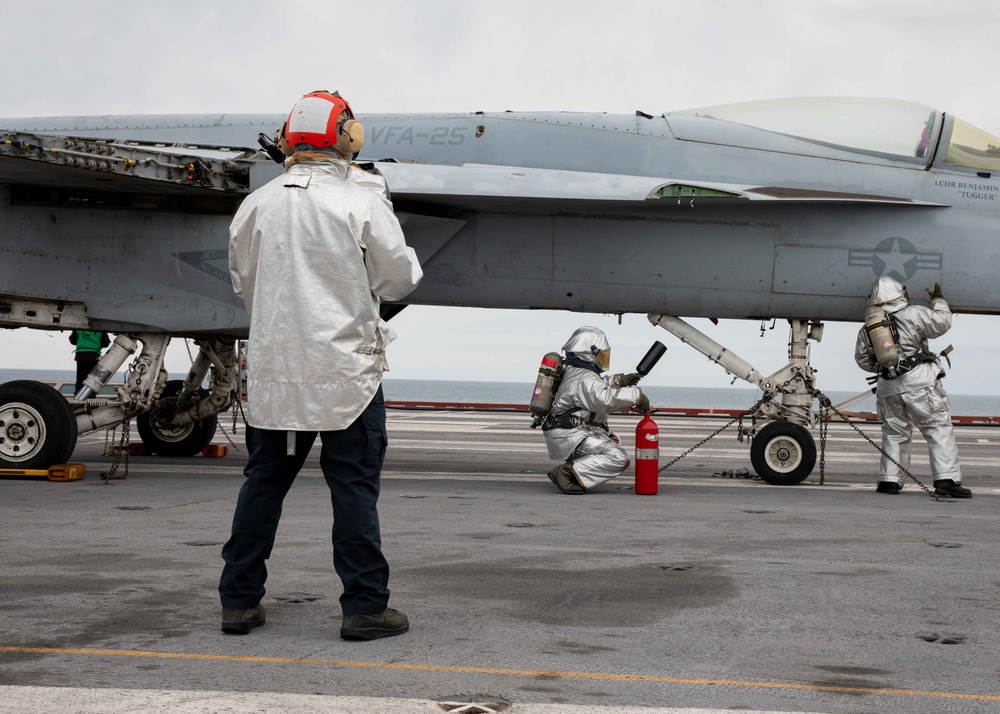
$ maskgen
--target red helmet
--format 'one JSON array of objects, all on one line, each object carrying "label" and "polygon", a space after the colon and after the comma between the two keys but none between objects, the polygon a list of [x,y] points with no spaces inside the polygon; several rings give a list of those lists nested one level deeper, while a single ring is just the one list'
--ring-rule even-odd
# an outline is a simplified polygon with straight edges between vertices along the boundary
[{"label": "red helmet", "polygon": [[[363,129],[355,120],[349,104],[338,93],[319,90],[307,94],[294,105],[282,130],[282,144],[278,144],[283,152],[289,155],[293,153],[295,145],[306,144],[318,148],[335,148],[340,144],[344,144],[343,149],[353,152],[359,151],[363,142]],[[351,122],[355,126],[344,126],[344,122]],[[342,116],[346,111],[346,118]]]}]

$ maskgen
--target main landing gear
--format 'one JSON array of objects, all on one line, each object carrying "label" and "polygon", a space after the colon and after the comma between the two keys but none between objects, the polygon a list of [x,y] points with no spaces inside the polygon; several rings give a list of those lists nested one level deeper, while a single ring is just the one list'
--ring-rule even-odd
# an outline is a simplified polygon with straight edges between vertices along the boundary
[{"label": "main landing gear", "polygon": [[0,468],[28,469],[46,469],[55,464],[65,463],[71,455],[77,440],[77,424],[72,407],[63,395],[50,386],[35,381],[19,380],[0,384]]},{"label": "main landing gear", "polygon": [[[143,442],[155,453],[166,456],[190,456],[198,454],[211,440],[216,430],[217,415],[227,409],[238,396],[239,382],[238,357],[234,339],[219,337],[194,338],[199,350],[185,379],[169,381],[162,362],[171,336],[159,333],[119,334],[110,348],[84,381],[84,386],[71,401],[49,386],[33,381],[16,381],[0,385],[0,468],[43,469],[68,461],[80,435],[107,428],[134,417]],[[142,344],[142,348],[127,373],[125,384],[117,388],[114,398],[97,397],[109,379]],[[210,373],[210,387],[203,390],[202,385]]]},{"label": "main landing gear", "polygon": [[728,372],[758,387],[764,395],[759,407],[758,415],[775,420],[758,430],[751,440],[751,464],[759,476],[768,483],[776,485],[797,485],[807,478],[815,466],[817,454],[816,445],[809,428],[819,423],[819,413],[812,409],[815,389],[815,373],[808,360],[808,340],[821,341],[823,329],[821,322],[795,319],[790,320],[789,363],[769,376],[763,376],[750,364],[681,319],[665,315],[648,315],[650,322],[667,330],[721,366]]}]

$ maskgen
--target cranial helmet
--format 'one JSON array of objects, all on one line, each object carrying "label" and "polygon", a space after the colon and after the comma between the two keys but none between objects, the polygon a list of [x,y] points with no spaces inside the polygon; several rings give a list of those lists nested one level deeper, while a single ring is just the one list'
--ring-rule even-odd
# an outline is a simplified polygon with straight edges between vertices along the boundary
[{"label": "cranial helmet", "polygon": [[596,327],[585,326],[577,329],[563,346],[562,351],[598,365],[602,371],[609,369],[611,348],[605,334]]},{"label": "cranial helmet", "polygon": [[364,142],[364,128],[355,118],[349,104],[338,93],[319,90],[307,94],[294,105],[280,133],[279,148],[285,155],[292,156],[296,147],[303,144],[320,149],[332,149],[345,158],[355,155],[361,150]]},{"label": "cranial helmet", "polygon": [[907,306],[909,301],[905,286],[893,278],[886,276],[881,276],[874,281],[869,304],[881,306],[888,313],[893,313]]}]

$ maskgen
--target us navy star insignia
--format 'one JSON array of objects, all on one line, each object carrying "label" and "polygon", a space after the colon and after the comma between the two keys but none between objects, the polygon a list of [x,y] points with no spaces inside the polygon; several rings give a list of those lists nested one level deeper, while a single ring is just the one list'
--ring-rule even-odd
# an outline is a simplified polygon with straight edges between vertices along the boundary
[{"label": "us navy star insignia", "polygon": [[900,251],[899,238],[893,240],[892,245],[888,253],[876,253],[875,257],[882,260],[883,266],[880,274],[891,276],[904,281],[915,272],[915,268],[911,269],[911,263],[917,259],[916,251],[904,254]]},{"label": "us navy star insignia", "polygon": [[883,240],[870,250],[850,249],[848,263],[849,267],[870,267],[875,275],[894,277],[902,282],[914,276],[918,270],[940,271],[943,263],[942,253],[919,252],[914,244],[902,237],[891,237]]}]

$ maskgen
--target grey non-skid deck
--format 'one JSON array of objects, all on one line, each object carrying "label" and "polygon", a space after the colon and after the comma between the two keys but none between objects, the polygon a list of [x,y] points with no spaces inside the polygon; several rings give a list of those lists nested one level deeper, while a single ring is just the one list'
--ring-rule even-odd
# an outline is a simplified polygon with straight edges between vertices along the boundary
[{"label": "grey non-skid deck", "polygon": [[[511,701],[511,712],[628,711],[628,707],[799,712],[1000,712],[1000,522],[1000,430],[959,426],[959,448],[973,500],[937,503],[911,484],[898,497],[874,493],[878,454],[843,424],[831,427],[823,487],[817,471],[800,487],[774,487],[757,480],[713,474],[749,468],[747,446],[725,433],[663,473],[658,496],[631,493],[631,472],[585,496],[564,496],[544,477],[549,463],[541,433],[529,429],[525,414],[393,411],[380,506],[384,547],[392,567],[392,605],[409,613],[412,631],[401,637],[365,643],[339,640],[339,583],[331,568],[329,501],[316,458],[311,457],[287,499],[276,545],[268,565],[267,624],[245,638],[219,632],[218,574],[245,456],[233,450],[222,459],[130,457],[128,479],[102,483],[104,436],[85,437],[73,458],[87,464],[87,479],[68,483],[15,479],[0,482],[0,711],[446,711],[432,701],[479,694]],[[659,418],[663,464],[723,424],[726,420]],[[913,470],[929,484],[925,445],[917,440]],[[636,418],[612,419],[630,451]],[[877,424],[862,426],[877,441]]]}]

